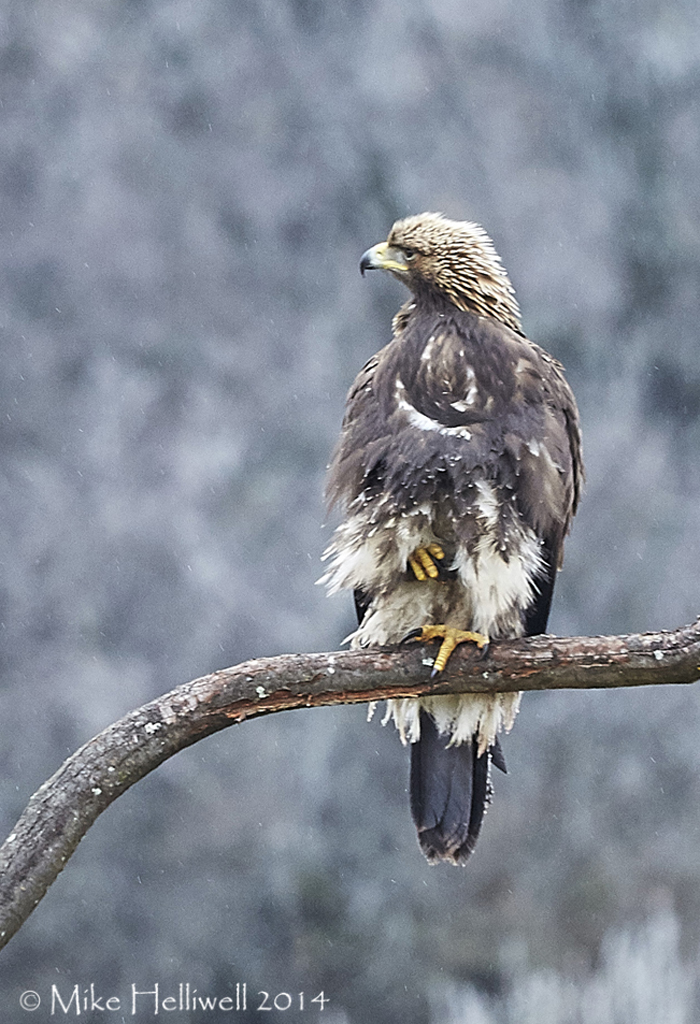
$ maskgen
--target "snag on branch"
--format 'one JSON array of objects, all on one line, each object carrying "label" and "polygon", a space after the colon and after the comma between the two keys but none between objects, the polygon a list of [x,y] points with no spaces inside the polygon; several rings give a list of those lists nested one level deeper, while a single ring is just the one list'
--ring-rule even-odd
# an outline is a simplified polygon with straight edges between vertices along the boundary
[{"label": "snag on branch", "polygon": [[0,850],[0,947],[4,946],[32,912],[97,817],[123,792],[180,750],[213,733],[256,716],[292,709],[456,692],[489,693],[570,688],[579,689],[695,682],[700,676],[700,620],[674,631],[619,636],[563,638],[544,635],[491,644],[486,659],[473,649],[459,648],[435,686],[428,677],[434,651],[417,645],[360,651],[289,655],[258,659],[188,682],[126,715],[79,748],[35,794]]}]

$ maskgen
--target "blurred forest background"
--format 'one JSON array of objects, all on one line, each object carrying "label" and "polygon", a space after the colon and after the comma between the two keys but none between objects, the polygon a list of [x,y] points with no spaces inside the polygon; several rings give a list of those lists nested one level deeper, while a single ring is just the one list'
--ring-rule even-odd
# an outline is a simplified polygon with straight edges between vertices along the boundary
[{"label": "blurred forest background", "polygon": [[[700,612],[700,8],[688,0],[167,0],[7,0],[0,7],[0,421],[2,457],[0,543],[0,824],[7,835],[32,792],[84,741],[130,709],[190,678],[258,655],[335,649],[353,624],[350,596],[329,600],[315,582],[334,519],[326,520],[321,489],[349,385],[364,360],[388,340],[390,317],[406,295],[383,275],[361,280],[358,259],[400,216],[428,209],[481,222],[491,234],[516,287],[528,334],[564,361],[582,413],[588,483],[556,594],[551,630],[566,635],[679,627]],[[287,713],[228,730],[183,752],[120,799],[102,817],[0,961],[2,1019],[23,1021],[18,992],[94,982],[103,993],[186,983],[224,997],[242,980],[253,990],[324,992],[331,1001],[321,1019],[347,1024],[689,1022],[700,1014],[696,965],[700,946],[700,714],[697,688],[529,694],[505,749],[511,774],[499,779],[477,852],[466,869],[429,868],[418,851],[407,802],[407,757],[394,731],[366,721],[363,707]],[[644,1000],[645,987],[668,994],[663,1013]]]}]

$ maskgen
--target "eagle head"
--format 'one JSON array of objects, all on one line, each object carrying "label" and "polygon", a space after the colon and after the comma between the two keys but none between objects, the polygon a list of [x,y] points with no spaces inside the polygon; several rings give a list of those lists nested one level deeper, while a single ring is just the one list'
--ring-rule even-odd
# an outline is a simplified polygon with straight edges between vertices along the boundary
[{"label": "eagle head", "polygon": [[397,221],[391,228],[387,240],[369,249],[361,258],[360,270],[380,269],[388,271],[404,283],[419,301],[429,301],[431,294],[437,293],[459,309],[496,319],[518,333],[522,333],[519,308],[512,285],[490,238],[480,226],[472,222],[451,220],[438,213],[427,212]]}]

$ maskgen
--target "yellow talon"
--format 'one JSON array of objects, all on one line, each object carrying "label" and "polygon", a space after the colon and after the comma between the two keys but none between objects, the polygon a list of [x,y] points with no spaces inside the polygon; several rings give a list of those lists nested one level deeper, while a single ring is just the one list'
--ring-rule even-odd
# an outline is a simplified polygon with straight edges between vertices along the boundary
[{"label": "yellow talon", "polygon": [[471,631],[466,631],[444,625],[426,625],[416,632],[416,636],[409,636],[409,639],[427,642],[440,638],[442,642],[431,671],[431,676],[434,677],[443,671],[451,654],[460,643],[471,642],[475,644],[479,650],[485,650],[489,644],[489,639],[487,635]]},{"label": "yellow talon", "polygon": [[436,579],[439,575],[439,568],[435,563],[434,559],[442,560],[445,556],[444,549],[437,543],[433,543],[416,549],[408,559],[408,563],[418,581],[424,581],[429,578]]}]

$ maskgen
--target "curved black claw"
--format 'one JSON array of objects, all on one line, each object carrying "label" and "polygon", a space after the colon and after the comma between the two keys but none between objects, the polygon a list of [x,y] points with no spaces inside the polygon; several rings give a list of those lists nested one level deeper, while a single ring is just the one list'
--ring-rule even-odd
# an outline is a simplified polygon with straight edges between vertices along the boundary
[{"label": "curved black claw", "polygon": [[423,627],[418,627],[409,631],[399,642],[402,643],[417,639],[421,639],[423,635]]}]

